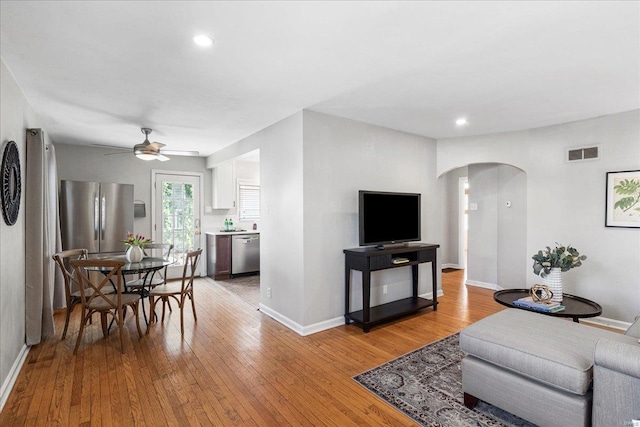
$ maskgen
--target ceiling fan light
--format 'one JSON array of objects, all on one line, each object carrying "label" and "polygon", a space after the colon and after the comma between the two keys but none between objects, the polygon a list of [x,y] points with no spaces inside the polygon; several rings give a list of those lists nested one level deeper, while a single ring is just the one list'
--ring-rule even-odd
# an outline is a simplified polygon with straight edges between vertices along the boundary
[{"label": "ceiling fan light", "polygon": [[142,160],[148,161],[157,159],[157,155],[148,153],[141,152],[135,154],[137,158],[141,159]]}]

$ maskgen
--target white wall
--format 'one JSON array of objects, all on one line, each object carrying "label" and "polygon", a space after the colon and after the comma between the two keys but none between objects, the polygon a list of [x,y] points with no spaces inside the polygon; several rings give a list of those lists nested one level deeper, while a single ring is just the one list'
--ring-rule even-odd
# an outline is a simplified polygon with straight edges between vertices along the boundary
[{"label": "white wall", "polygon": [[[264,141],[260,134],[263,131],[260,131],[243,139],[220,150],[207,157],[206,162],[206,168],[212,168],[219,164],[236,158],[260,148]],[[282,121],[271,126],[279,125],[285,125],[287,119]]]},{"label": "white wall", "polygon": [[[303,132],[302,113],[300,112],[263,130],[251,138],[260,139],[261,214],[261,287],[261,303],[276,313],[300,325],[303,325],[303,297],[304,269],[303,246],[304,235],[303,228],[303,162],[302,139]],[[271,299],[267,295],[267,289],[271,289]]]},{"label": "white wall", "polygon": [[42,127],[37,117],[7,68],[4,62],[0,60],[0,141],[3,154],[7,142],[16,141],[20,156],[22,191],[18,219],[14,225],[9,226],[0,218],[0,410],[4,403],[26,354],[25,333],[25,251],[25,224],[26,162],[26,129]]},{"label": "white wall", "polygon": [[[497,256],[498,288],[513,288],[526,281],[526,270],[530,263],[527,257],[526,239],[527,233],[527,176],[523,171],[508,165],[497,165],[498,175],[497,207],[498,215]],[[506,206],[508,201],[511,207]]]},{"label": "white wall", "polygon": [[[422,238],[424,242],[439,243],[441,235],[440,222],[440,195],[435,166],[436,144],[434,140],[385,128],[305,110],[304,121],[304,326],[344,316],[344,248],[358,247],[358,190],[413,192],[422,193]],[[372,306],[411,294],[410,268],[406,267],[372,273]],[[430,264],[421,264],[420,269],[419,292],[423,294],[431,292]],[[361,309],[361,273],[353,273],[352,309]],[[388,295],[382,295],[382,284],[388,284]]]},{"label": "white wall", "polygon": [[259,183],[260,181],[260,166],[259,162],[253,161],[249,161],[237,160],[236,162],[235,160],[236,179],[239,180],[253,181]]},{"label": "white wall", "polygon": [[[556,242],[573,245],[588,258],[581,267],[563,274],[564,292],[583,296],[602,304],[604,317],[629,323],[640,310],[640,230],[609,228],[604,226],[606,172],[640,169],[640,111],[636,110],[593,119],[524,131],[472,137],[438,140],[438,175],[461,166],[476,163],[504,163],[518,167],[526,172],[526,213],[527,223],[526,254],[522,262],[526,275],[525,288],[541,280],[532,273],[530,258],[537,250]],[[595,144],[601,145],[601,159],[594,161],[566,163],[564,159],[566,147],[590,146]]]}]

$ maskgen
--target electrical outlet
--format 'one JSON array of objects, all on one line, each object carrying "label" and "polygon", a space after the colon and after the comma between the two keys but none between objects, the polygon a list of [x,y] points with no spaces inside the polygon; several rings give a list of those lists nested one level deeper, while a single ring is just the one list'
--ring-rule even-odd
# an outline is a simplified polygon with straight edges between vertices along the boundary
[{"label": "electrical outlet", "polygon": [[267,288],[267,297],[270,298],[272,297],[272,290],[269,286],[269,288]]},{"label": "electrical outlet", "polygon": [[388,290],[387,285],[383,285],[383,294],[385,294],[386,295]]}]

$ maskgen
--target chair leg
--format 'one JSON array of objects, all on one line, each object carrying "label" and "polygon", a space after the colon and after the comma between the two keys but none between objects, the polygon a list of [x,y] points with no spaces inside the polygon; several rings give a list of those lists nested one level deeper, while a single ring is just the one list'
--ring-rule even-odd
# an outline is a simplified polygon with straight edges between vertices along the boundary
[{"label": "chair leg", "polygon": [[107,315],[107,313],[105,312],[101,312],[100,315],[101,319],[101,323],[103,332],[103,336],[106,337],[108,336]]},{"label": "chair leg", "polygon": [[136,326],[139,334],[139,336],[141,339],[143,335],[140,327],[139,318],[139,301],[136,301],[135,305],[133,307],[134,314]]},{"label": "chair leg", "polygon": [[77,354],[78,349],[82,338],[84,327],[87,320],[87,316],[91,316],[91,314],[85,314],[85,310],[83,308],[83,317],[78,334],[75,347],[73,353],[74,355]]},{"label": "chair leg", "polygon": [[194,321],[197,321],[197,318],[195,304],[193,292],[192,290],[189,296],[189,297],[191,301],[192,309],[193,311]]},{"label": "chair leg", "polygon": [[169,297],[164,296],[162,298],[161,296],[162,304],[162,312],[161,323],[164,323],[165,315],[165,308],[167,303],[169,303],[168,298]]},{"label": "chair leg", "polygon": [[141,290],[141,296],[140,300],[142,307],[143,314],[145,321],[147,324],[148,325],[150,320],[146,318],[146,311],[144,311],[144,287],[142,287]]},{"label": "chair leg", "polygon": [[184,335],[184,311],[185,299],[184,295],[182,295],[181,300],[179,304],[180,312],[181,334],[182,335]]},{"label": "chair leg", "polygon": [[124,321],[124,311],[122,307],[117,310],[118,321],[118,325],[120,337],[121,347],[121,353],[123,354],[125,353],[124,348],[124,337],[123,339],[124,331],[123,325]]},{"label": "chair leg", "polygon": [[149,334],[149,332],[151,324],[156,322],[155,311],[155,299],[154,297],[150,295],[149,297],[150,313],[148,321],[147,326],[146,334]]},{"label": "chair leg", "polygon": [[70,319],[71,312],[73,311],[74,305],[69,305],[71,306],[67,306],[66,313],[65,324],[62,335],[61,339],[64,340],[66,337],[67,332]]}]

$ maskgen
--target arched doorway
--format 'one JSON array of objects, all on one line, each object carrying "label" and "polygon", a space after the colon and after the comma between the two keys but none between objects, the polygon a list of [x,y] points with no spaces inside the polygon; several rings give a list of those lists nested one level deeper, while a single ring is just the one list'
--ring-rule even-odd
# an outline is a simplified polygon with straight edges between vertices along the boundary
[{"label": "arched doorway", "polygon": [[[465,268],[466,284],[494,289],[522,287],[526,284],[526,270],[525,266],[526,254],[526,172],[511,165],[495,163],[477,163],[452,170],[442,175],[444,209],[443,222],[446,250],[443,251],[443,265],[458,268]],[[466,181],[468,186],[462,185]]]}]

